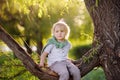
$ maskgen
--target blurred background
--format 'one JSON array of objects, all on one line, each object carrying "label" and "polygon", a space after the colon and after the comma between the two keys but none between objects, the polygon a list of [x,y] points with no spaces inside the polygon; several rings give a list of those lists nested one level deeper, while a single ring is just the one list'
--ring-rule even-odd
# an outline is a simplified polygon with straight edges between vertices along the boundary
[{"label": "blurred background", "polygon": [[[93,39],[93,35],[94,29],[91,18],[90,17],[87,11],[83,0],[0,0],[0,25],[17,41],[19,45],[21,45],[30,55],[34,60],[37,64],[39,62],[39,58],[42,47],[44,46],[47,40],[47,39],[51,37],[51,28],[53,24],[54,23],[62,18],[64,19],[66,23],[70,26],[71,31],[69,39],[72,45],[72,48],[69,53],[69,57],[72,59],[78,59],[86,52],[91,48],[91,46]],[[26,70],[20,60],[16,58],[16,57],[12,51],[0,40],[0,80],[39,80],[37,77],[33,76],[30,72]],[[84,80],[105,80],[105,77],[103,71],[100,67],[97,67],[81,79]]]}]

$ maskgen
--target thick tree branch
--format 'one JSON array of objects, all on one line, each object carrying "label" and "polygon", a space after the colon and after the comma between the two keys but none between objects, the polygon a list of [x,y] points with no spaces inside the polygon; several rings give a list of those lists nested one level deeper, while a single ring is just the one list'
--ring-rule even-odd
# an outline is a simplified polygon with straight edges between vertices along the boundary
[{"label": "thick tree branch", "polygon": [[38,67],[38,66],[29,55],[15,40],[1,27],[3,26],[0,26],[0,39],[7,44],[8,47],[15,53],[16,57],[20,59],[26,68],[28,70],[34,75],[38,77],[40,80],[49,80],[47,79],[53,80],[57,80],[57,77],[51,76],[46,73],[41,69]]}]

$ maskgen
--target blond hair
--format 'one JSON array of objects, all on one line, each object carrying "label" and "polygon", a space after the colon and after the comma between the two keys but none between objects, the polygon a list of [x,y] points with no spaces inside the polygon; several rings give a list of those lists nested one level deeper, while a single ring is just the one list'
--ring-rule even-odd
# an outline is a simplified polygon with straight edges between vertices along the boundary
[{"label": "blond hair", "polygon": [[54,34],[53,35],[55,28],[57,25],[61,25],[65,27],[66,31],[65,29],[66,32],[65,39],[68,39],[70,33],[70,29],[68,25],[62,20],[59,21],[53,24],[53,26],[51,30],[53,36]]}]

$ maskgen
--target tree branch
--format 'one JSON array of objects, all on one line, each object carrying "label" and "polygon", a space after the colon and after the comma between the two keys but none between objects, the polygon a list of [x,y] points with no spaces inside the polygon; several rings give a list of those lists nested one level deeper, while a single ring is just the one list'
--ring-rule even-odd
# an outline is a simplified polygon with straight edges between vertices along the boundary
[{"label": "tree branch", "polygon": [[103,45],[103,44],[99,45],[97,47],[90,49],[87,53],[82,56],[82,58],[76,61],[73,61],[73,63],[77,65],[81,71],[81,76],[83,76],[90,72],[92,69],[100,65],[99,60],[99,58],[98,54],[99,54],[101,49]]},{"label": "tree branch", "polygon": [[16,57],[20,59],[28,71],[29,70],[33,75],[37,76],[40,80],[49,80],[47,79],[53,80],[57,80],[57,77],[51,76],[46,73],[41,69],[38,67],[38,66],[29,55],[15,40],[1,27],[3,26],[0,26],[0,39],[5,43],[6,43],[9,48],[15,53]]}]

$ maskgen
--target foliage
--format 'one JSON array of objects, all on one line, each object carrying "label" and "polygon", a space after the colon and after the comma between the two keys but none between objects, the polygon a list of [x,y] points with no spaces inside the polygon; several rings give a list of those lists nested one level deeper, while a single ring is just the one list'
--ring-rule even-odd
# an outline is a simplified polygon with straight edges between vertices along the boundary
[{"label": "foliage", "polygon": [[[42,38],[48,38],[50,35],[50,29],[52,26],[52,24],[61,18],[64,18],[66,22],[70,25],[71,29],[71,37],[69,38],[79,38],[80,34],[81,36],[81,31],[83,34],[84,30],[86,34],[90,33],[91,34],[93,28],[91,28],[91,21],[88,14],[87,13],[85,9],[85,6],[83,2],[78,0],[67,0],[69,1],[63,0],[56,0],[58,1],[52,0],[27,0],[29,1],[21,0],[10,0],[8,1],[4,1],[6,2],[2,3],[3,5],[1,9],[0,8],[1,12],[0,14],[2,15],[0,19],[1,19],[0,23],[4,26],[9,33],[11,33],[15,35],[23,35],[27,36],[32,39],[39,40]],[[73,35],[76,34],[78,35]],[[86,29],[85,27],[86,25]],[[43,36],[45,37],[42,37]]]},{"label": "foliage", "polygon": [[26,69],[21,62],[21,61],[16,58],[14,58],[13,53],[9,52],[11,53],[2,54],[4,53],[1,54],[0,52],[1,55],[0,56],[1,61],[0,59],[0,80],[40,80],[38,78],[34,76],[28,71]]}]

